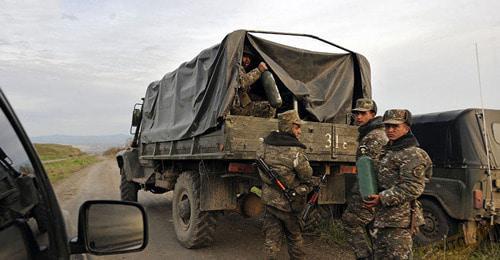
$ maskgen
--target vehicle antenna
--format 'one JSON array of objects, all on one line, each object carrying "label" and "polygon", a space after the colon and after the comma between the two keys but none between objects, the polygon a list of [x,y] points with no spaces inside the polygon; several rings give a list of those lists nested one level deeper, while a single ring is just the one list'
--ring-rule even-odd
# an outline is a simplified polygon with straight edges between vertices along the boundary
[{"label": "vehicle antenna", "polygon": [[475,54],[477,70],[478,79],[478,83],[480,96],[482,115],[483,126],[482,129],[484,141],[485,149],[487,157],[487,164],[488,184],[489,188],[490,198],[488,205],[488,208],[491,214],[491,225],[495,224],[494,223],[494,218],[495,210],[493,190],[492,180],[491,167],[490,156],[489,141],[486,130],[486,116],[484,106],[482,90],[482,84],[480,70],[480,66],[478,52],[478,45],[479,44],[475,43]]}]

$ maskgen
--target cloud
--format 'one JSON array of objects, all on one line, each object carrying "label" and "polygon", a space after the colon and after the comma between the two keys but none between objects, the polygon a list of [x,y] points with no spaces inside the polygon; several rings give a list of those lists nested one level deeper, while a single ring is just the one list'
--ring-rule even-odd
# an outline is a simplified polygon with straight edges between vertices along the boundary
[{"label": "cloud", "polygon": [[66,20],[64,19],[72,21],[77,21],[79,20],[78,17],[74,16],[75,15],[67,14],[63,13],[62,15],[61,13],[61,19]]},{"label": "cloud", "polygon": [[[217,0],[208,2],[174,1],[153,1],[146,5],[141,2],[127,1],[98,1],[0,2],[0,84],[12,100],[31,135],[124,133],[128,131],[131,106],[143,96],[148,84],[175,69],[183,62],[190,60],[202,50],[220,42],[228,32],[238,29],[250,29],[306,33],[313,34],[361,53],[367,57],[372,67],[373,92],[381,108],[407,107],[418,113],[474,106],[478,106],[477,83],[473,53],[473,42],[478,42],[486,103],[489,107],[500,108],[497,102],[500,96],[494,85],[500,80],[498,73],[500,41],[500,19],[495,10],[500,10],[500,1],[444,1],[426,2],[388,1],[383,3],[370,1],[263,1],[242,2]],[[277,36],[278,41],[317,50],[338,51],[324,44]]]}]

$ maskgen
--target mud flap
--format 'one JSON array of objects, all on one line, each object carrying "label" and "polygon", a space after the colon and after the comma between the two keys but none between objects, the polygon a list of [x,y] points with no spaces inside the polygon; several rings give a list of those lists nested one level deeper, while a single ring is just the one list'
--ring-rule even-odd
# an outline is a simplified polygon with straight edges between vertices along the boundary
[{"label": "mud flap", "polygon": [[346,184],[344,175],[336,173],[328,175],[327,179],[326,186],[321,188],[321,191],[318,200],[318,204],[342,204],[346,202],[345,190]]},{"label": "mud flap", "polygon": [[322,172],[327,172],[327,178],[325,186],[321,187],[321,191],[320,191],[318,200],[318,204],[342,204],[346,202],[345,189],[346,191],[346,180],[345,175],[340,173],[339,165],[334,165],[324,164],[323,167]]},{"label": "mud flap", "polygon": [[200,179],[200,208],[202,211],[223,210],[236,210],[238,206],[236,194],[233,181],[229,178],[225,178],[219,177],[226,172],[221,169],[211,169],[205,166],[202,160],[199,165]]},{"label": "mud flap", "polygon": [[474,221],[467,221],[462,224],[462,229],[464,236],[465,244],[467,245],[471,245],[477,243],[477,223]]}]

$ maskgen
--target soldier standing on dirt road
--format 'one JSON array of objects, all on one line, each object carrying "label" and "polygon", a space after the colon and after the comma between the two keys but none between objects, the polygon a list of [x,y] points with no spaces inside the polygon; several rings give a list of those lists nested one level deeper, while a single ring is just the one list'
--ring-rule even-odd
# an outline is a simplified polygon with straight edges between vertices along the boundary
[{"label": "soldier standing on dirt road", "polygon": [[427,153],[418,147],[418,142],[410,130],[411,120],[411,113],[404,109],[393,109],[385,112],[383,119],[386,134],[389,140],[388,144],[384,148],[375,167],[378,171],[377,178],[379,194],[371,195],[365,205],[369,208],[375,208],[375,214],[372,233],[374,240],[374,255],[376,259],[410,259],[412,252],[412,237],[417,231],[419,226],[423,224],[423,212],[417,200],[424,190],[426,176],[430,177],[432,163]]},{"label": "soldier standing on dirt road", "polygon": [[299,220],[299,215],[302,211],[306,202],[306,197],[311,188],[311,182],[313,171],[304,153],[306,146],[298,140],[301,134],[301,121],[296,111],[291,110],[278,115],[278,127],[279,131],[273,131],[264,140],[262,151],[263,153],[262,157],[267,164],[276,172],[287,187],[295,190],[297,194],[296,198],[290,203],[281,190],[269,178],[265,173],[259,172],[263,182],[262,191],[262,200],[265,205],[265,213],[263,221],[263,229],[265,236],[265,242],[264,246],[267,259],[276,259],[281,248],[283,236],[286,236],[288,247],[288,251],[290,259],[304,259],[303,242]]},{"label": "soldier standing on dirt road", "polygon": [[268,70],[267,66],[264,62],[260,62],[257,68],[255,68],[247,72],[250,68],[254,54],[249,48],[245,46],[242,59],[242,63],[239,67],[238,78],[240,84],[240,88],[238,88],[237,98],[238,102],[235,102],[231,110],[231,114],[237,115],[252,116],[268,118],[274,118],[276,111],[276,109],[272,107],[268,101],[264,101],[252,100],[249,93],[252,86],[261,76],[264,71]]},{"label": "soldier standing on dirt road", "polygon": [[[360,156],[365,155],[376,161],[383,147],[389,141],[384,131],[384,125],[380,116],[376,116],[377,108],[375,101],[369,99],[363,98],[356,101],[356,106],[352,111],[355,122],[359,127],[358,144],[356,156],[357,160]],[[352,189],[352,195],[347,202],[347,207],[342,216],[345,231],[347,235],[347,239],[357,259],[370,259],[373,253],[369,236],[367,226],[373,219],[373,210],[365,208],[360,194],[358,181],[356,181]]]}]

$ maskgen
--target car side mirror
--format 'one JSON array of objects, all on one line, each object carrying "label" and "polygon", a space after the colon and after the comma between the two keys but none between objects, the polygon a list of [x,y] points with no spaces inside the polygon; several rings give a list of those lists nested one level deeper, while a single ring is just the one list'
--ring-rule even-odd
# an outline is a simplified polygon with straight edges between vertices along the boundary
[{"label": "car side mirror", "polygon": [[137,203],[125,201],[99,200],[95,201],[87,201],[80,207],[78,223],[78,236],[70,241],[71,254],[88,253],[98,255],[118,254],[132,252],[141,251],[147,246],[148,240],[148,233],[147,216],[143,207]]}]

